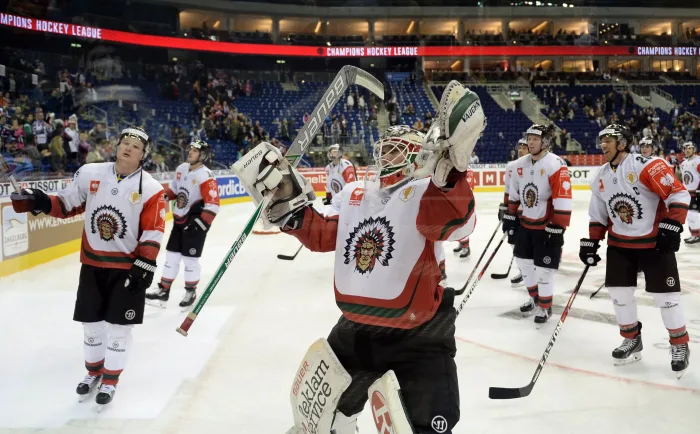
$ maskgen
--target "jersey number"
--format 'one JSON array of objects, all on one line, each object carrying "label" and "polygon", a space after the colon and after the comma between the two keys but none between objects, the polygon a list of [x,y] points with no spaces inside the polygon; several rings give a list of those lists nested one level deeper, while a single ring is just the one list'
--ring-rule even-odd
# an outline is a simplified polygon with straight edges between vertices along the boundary
[{"label": "jersey number", "polygon": [[638,155],[636,158],[636,160],[643,164],[647,163],[650,159],[649,157],[645,157],[641,155]]}]

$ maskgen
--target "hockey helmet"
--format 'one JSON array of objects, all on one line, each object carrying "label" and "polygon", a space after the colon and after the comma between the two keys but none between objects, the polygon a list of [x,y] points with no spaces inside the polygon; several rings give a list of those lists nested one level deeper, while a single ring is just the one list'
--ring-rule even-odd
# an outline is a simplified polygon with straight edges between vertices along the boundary
[{"label": "hockey helmet", "polygon": [[150,139],[148,135],[145,130],[139,127],[129,127],[122,130],[119,139],[119,144],[126,137],[132,137],[138,139],[144,145],[142,162],[146,160],[150,153],[150,148],[151,144]]},{"label": "hockey helmet", "polygon": [[639,141],[640,151],[641,149],[642,148],[649,147],[651,148],[653,153],[655,154],[658,150],[658,145],[655,140],[651,137],[644,137]]},{"label": "hockey helmet", "polygon": [[612,124],[601,130],[596,140],[596,144],[598,149],[602,149],[602,139],[605,137],[610,137],[614,138],[617,142],[617,144],[623,144],[625,147],[625,151],[628,153],[633,142],[633,136],[629,129],[625,126],[620,124]]},{"label": "hockey helmet", "polygon": [[521,138],[520,140],[519,138],[516,148],[523,146],[528,147],[528,143],[526,138]]},{"label": "hockey helmet", "polygon": [[692,141],[689,141],[683,144],[683,148],[684,152],[687,148],[691,148],[695,151],[694,152],[698,150]]},{"label": "hockey helmet", "polygon": [[405,125],[390,126],[381,136],[377,142],[373,145],[373,154],[374,162],[379,171],[379,182],[381,188],[390,188],[406,180],[411,173],[416,170],[416,158],[421,149],[424,138],[424,134],[417,130]]},{"label": "hockey helmet", "polygon": [[339,144],[334,144],[329,147],[327,154],[329,161],[331,161],[336,158],[338,158],[339,159],[342,155]]},{"label": "hockey helmet", "polygon": [[534,124],[526,131],[525,135],[526,139],[531,135],[534,135],[540,137],[542,142],[542,149],[551,149],[554,139],[554,128],[552,125]]},{"label": "hockey helmet", "polygon": [[187,153],[191,149],[199,149],[200,153],[198,161],[204,164],[208,163],[213,157],[213,152],[211,146],[206,142],[198,139],[194,139],[189,145],[187,149]]}]

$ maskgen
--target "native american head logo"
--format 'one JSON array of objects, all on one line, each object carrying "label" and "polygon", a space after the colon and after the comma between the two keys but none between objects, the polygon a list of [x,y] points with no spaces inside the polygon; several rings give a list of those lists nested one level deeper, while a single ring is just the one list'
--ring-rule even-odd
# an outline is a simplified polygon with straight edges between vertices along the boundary
[{"label": "native american head logo", "polygon": [[104,205],[97,208],[93,213],[91,217],[91,232],[94,234],[99,233],[100,238],[105,241],[112,241],[116,237],[123,239],[126,233],[127,227],[126,221],[122,213],[117,209],[108,205]]},{"label": "native american head logo", "polygon": [[632,225],[635,219],[640,220],[642,219],[642,208],[640,203],[633,197],[624,193],[617,193],[611,197],[608,203],[611,217],[618,217],[624,224]]},{"label": "native american head logo", "polygon": [[388,221],[385,217],[372,218],[371,217],[361,222],[350,234],[346,242],[344,257],[345,257],[344,263],[347,264],[354,260],[355,262],[355,268],[360,274],[364,274],[372,272],[377,262],[387,267],[392,256],[394,240],[394,232]]},{"label": "native american head logo", "polygon": [[189,193],[186,189],[181,189],[178,193],[178,194],[176,198],[176,207],[180,209],[184,209],[187,205],[189,202]]},{"label": "native american head logo", "polygon": [[685,185],[689,185],[692,184],[693,180],[693,178],[692,173],[691,173],[687,171],[685,172],[683,172],[683,182]]},{"label": "native american head logo", "polygon": [[532,208],[538,205],[538,190],[537,186],[533,183],[529,183],[524,186],[522,198],[526,207]]},{"label": "native american head logo", "polygon": [[332,180],[331,181],[331,188],[333,191],[336,194],[341,191],[342,187],[339,181],[335,179],[334,179]]}]

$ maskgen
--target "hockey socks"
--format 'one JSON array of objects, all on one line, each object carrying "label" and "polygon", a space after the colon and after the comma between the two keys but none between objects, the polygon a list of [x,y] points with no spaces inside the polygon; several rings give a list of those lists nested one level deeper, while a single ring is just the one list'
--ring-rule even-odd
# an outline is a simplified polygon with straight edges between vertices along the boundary
[{"label": "hockey socks", "polygon": [[179,272],[180,263],[182,256],[179,252],[166,251],[166,262],[164,266],[163,273],[161,279],[161,285],[163,290],[169,291],[171,287]]},{"label": "hockey socks", "polygon": [[129,349],[131,345],[132,339],[131,331],[133,326],[127,325],[123,325],[109,324],[109,339],[105,358],[102,384],[114,386],[119,382],[119,377],[125,366]]},{"label": "hockey socks", "polygon": [[184,256],[182,258],[185,268],[185,289],[195,289],[200,279],[201,273],[201,267],[198,257],[188,257]]},{"label": "hockey socks", "polygon": [[105,346],[104,342],[107,338],[107,323],[102,321],[91,323],[83,323],[84,333],[84,343],[83,347],[84,351],[85,366],[90,376],[100,376],[104,368],[105,350]]}]

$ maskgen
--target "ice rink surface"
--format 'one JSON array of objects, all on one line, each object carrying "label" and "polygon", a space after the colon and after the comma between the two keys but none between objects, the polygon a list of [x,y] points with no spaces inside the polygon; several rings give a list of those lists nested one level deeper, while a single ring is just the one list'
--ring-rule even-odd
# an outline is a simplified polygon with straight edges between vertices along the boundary
[{"label": "ice rink surface", "polygon": [[[341,314],[333,300],[332,279],[333,254],[317,254],[304,249],[292,263],[276,259],[277,253],[294,254],[299,244],[293,237],[282,235],[249,237],[185,339],[174,331],[186,314],[176,306],[184,291],[182,273],[174,284],[168,310],[147,306],[145,323],[135,327],[133,346],[113,402],[99,415],[93,399],[79,404],[74,389],[84,375],[81,325],[71,321],[80,265],[77,253],[2,279],[0,290],[0,349],[0,433],[202,433],[283,434],[291,426],[292,416],[288,395],[298,365],[310,343],[326,335]],[[529,397],[507,401],[489,400],[488,386],[520,387],[528,384],[569,296],[584,266],[578,260],[578,239],[587,235],[589,191],[576,191],[572,226],[566,233],[563,263],[556,277],[554,315],[546,326],[536,330],[531,317],[523,318],[517,310],[527,297],[525,288],[512,289],[508,280],[491,280],[490,272],[506,272],[512,251],[504,245],[457,320],[457,358],[461,398],[461,420],[453,433],[679,434],[700,432],[700,248],[682,247],[678,255],[684,307],[691,340],[691,366],[680,381],[670,369],[668,335],[641,279],[637,293],[640,319],[644,322],[644,349],[642,362],[622,367],[612,366],[611,351],[621,343],[610,300],[604,288],[592,301],[588,296],[603,283],[604,265],[590,270],[536,387]],[[210,232],[202,261],[201,293],[253,209],[251,202],[223,207]],[[455,243],[446,243],[448,281],[451,286],[462,286],[497,224],[496,213],[502,194],[477,193],[478,227],[471,240],[472,256],[464,263],[451,253]],[[360,418],[361,433],[376,433],[367,408]],[[157,264],[164,265],[164,249]]]}]

